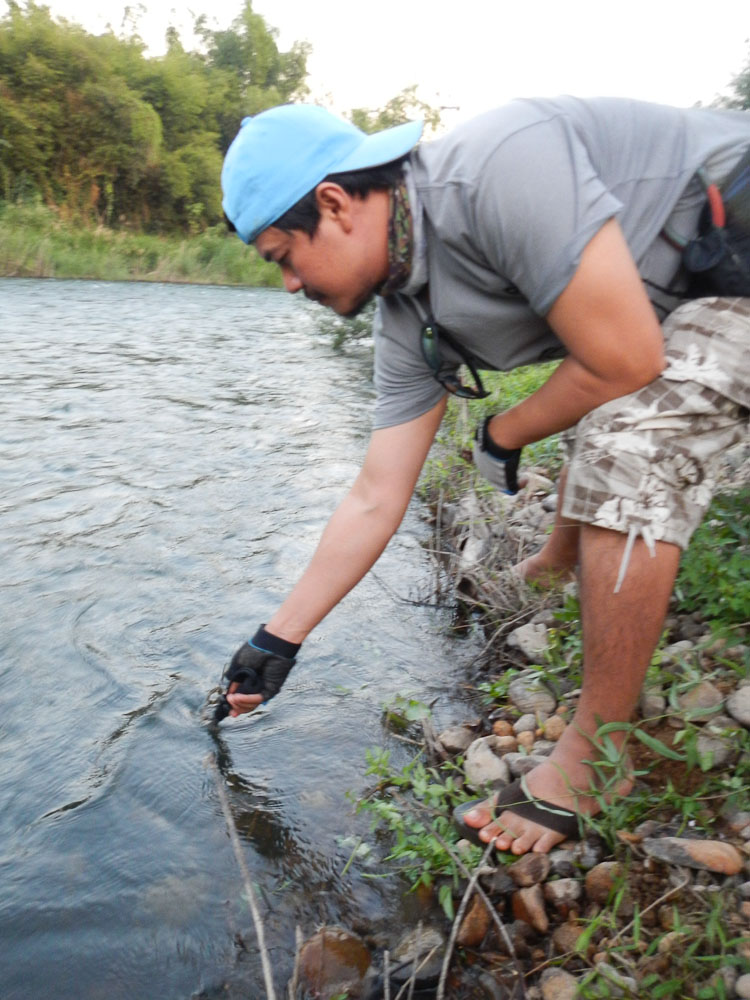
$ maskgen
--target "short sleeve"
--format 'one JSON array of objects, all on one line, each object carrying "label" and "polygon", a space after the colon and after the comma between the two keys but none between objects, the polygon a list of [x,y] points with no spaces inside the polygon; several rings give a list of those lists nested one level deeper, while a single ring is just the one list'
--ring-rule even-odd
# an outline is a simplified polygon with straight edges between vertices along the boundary
[{"label": "short sleeve", "polygon": [[622,203],[605,186],[591,161],[587,148],[571,122],[562,114],[528,124],[507,137],[489,157],[478,188],[474,210],[479,243],[492,268],[515,284],[537,314],[545,315],[571,279],[580,261],[583,249],[605,222],[622,211]]},{"label": "short sleeve", "polygon": [[374,429],[389,427],[417,418],[432,409],[445,395],[445,391],[433,376],[421,353],[420,343],[421,319],[414,301],[404,296],[393,295],[380,300],[373,327],[373,336],[375,349],[374,380],[377,393],[375,408]]}]

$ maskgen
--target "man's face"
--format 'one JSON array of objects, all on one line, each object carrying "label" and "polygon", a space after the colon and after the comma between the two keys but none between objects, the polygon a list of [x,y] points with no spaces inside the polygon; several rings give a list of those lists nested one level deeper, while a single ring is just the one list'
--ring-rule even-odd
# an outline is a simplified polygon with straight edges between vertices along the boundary
[{"label": "man's face", "polygon": [[340,315],[351,316],[359,312],[386,278],[388,273],[387,236],[387,214],[383,224],[382,201],[374,192],[366,199],[351,199],[336,185],[319,185],[337,189],[324,195],[318,229],[312,237],[300,230],[286,232],[272,226],[263,231],[255,241],[256,249],[265,259],[279,264],[286,290],[292,293],[302,291],[310,299],[331,308]]}]

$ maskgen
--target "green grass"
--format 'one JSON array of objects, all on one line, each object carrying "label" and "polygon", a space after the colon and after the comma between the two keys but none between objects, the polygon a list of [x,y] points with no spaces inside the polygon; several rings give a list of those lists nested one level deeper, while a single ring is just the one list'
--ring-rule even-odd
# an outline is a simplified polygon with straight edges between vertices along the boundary
[{"label": "green grass", "polygon": [[172,235],[164,236],[98,227],[94,228],[68,224],[50,209],[40,204],[24,203],[14,204],[0,203],[0,276],[106,280],[133,280],[280,287],[280,278],[277,267],[262,260],[254,249],[245,245],[222,225],[191,236]]}]

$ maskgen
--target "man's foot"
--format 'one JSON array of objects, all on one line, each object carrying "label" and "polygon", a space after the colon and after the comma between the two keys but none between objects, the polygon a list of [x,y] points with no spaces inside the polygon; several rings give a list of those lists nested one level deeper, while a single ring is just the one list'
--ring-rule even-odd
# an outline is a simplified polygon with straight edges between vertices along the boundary
[{"label": "man's foot", "polygon": [[[533,769],[525,778],[525,785],[531,799],[543,800],[547,807],[551,805],[582,816],[593,816],[601,810],[602,795],[606,800],[629,794],[633,784],[632,777],[611,778],[605,771],[604,780],[606,787],[602,789],[602,779],[586,760],[596,760],[599,755],[589,739],[574,730],[571,725],[565,732],[549,760]],[[465,824],[479,830],[479,839],[486,844],[494,839],[496,849],[520,855],[530,852],[546,853],[565,839],[564,835],[538,821],[517,814],[509,808],[492,820],[492,802],[486,801],[462,817]],[[599,796],[590,793],[598,787],[602,791]]]},{"label": "man's foot", "polygon": [[575,561],[553,561],[545,553],[545,548],[516,564],[512,571],[527,583],[533,583],[545,589],[550,589],[561,586],[576,579],[575,573],[576,565]]}]

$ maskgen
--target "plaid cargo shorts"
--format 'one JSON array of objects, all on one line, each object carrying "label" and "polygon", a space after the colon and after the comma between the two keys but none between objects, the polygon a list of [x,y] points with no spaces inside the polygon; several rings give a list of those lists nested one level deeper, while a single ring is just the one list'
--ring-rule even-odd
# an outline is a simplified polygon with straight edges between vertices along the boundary
[{"label": "plaid cargo shorts", "polygon": [[750,298],[713,298],[690,301],[677,308],[663,323],[667,365],[661,376],[638,391],[597,407],[562,437],[569,469],[562,511],[565,517],[628,534],[630,545],[640,535],[652,551],[655,539],[672,543],[684,549],[706,510],[714,492],[719,456],[747,434],[750,403]]}]

